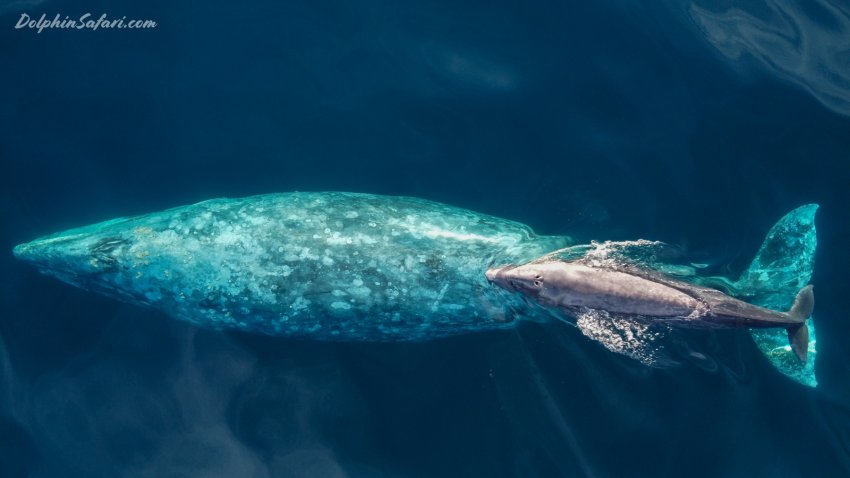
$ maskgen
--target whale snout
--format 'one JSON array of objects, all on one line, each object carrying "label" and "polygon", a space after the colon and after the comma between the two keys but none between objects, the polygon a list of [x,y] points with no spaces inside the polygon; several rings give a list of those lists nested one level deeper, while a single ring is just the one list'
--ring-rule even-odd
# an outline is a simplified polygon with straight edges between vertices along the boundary
[{"label": "whale snout", "polygon": [[[493,283],[496,279],[497,279],[499,271],[503,268],[490,268],[485,272],[485,276],[489,282]],[[16,249],[17,251],[17,246]]]},{"label": "whale snout", "polygon": [[15,257],[20,260],[26,261],[30,261],[31,255],[30,256],[31,248],[30,243],[23,243],[25,244],[20,244],[14,247],[12,252]]},{"label": "whale snout", "polygon": [[41,272],[53,276],[65,282],[81,287],[85,279],[93,271],[94,258],[91,247],[92,238],[88,235],[71,234],[50,236],[15,246],[12,253],[18,259],[26,262],[37,268]]},{"label": "whale snout", "polygon": [[37,266],[48,267],[53,267],[58,266],[79,258],[78,256],[87,252],[87,248],[81,243],[79,234],[71,235],[57,235],[49,236],[18,245],[13,248],[13,254],[17,259],[25,261]]},{"label": "whale snout", "polygon": [[489,268],[485,273],[485,276],[490,283],[508,290],[516,290],[513,284],[513,278],[510,272],[517,267],[515,264],[510,264],[499,267]]},{"label": "whale snout", "polygon": [[119,271],[124,261],[124,253],[131,242],[126,233],[116,227],[126,220],[120,219],[78,228],[46,236],[15,246],[12,251],[15,257],[32,265],[41,272],[77,286],[83,287],[91,282],[93,278],[99,277],[106,273]]},{"label": "whale snout", "polygon": [[519,292],[526,296],[535,297],[539,295],[543,287],[543,279],[542,272],[534,264],[519,265],[510,264],[501,267],[493,268],[486,271],[485,275],[490,283],[512,292]]}]

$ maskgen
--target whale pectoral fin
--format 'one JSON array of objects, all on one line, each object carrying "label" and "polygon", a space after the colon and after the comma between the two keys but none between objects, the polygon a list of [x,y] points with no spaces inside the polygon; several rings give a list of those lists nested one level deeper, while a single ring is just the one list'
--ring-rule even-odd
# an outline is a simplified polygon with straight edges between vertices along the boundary
[{"label": "whale pectoral fin", "polygon": [[659,341],[666,335],[668,327],[628,318],[618,317],[603,310],[584,309],[576,315],[577,319],[576,325],[585,336],[600,343],[610,351],[627,356],[649,366],[660,368],[670,367],[679,364],[665,353]]}]

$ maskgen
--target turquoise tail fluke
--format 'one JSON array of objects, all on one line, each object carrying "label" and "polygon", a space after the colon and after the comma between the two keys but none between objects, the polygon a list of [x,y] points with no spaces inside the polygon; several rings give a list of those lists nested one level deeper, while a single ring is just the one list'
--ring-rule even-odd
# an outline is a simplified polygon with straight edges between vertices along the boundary
[{"label": "turquoise tail fluke", "polygon": [[799,303],[795,303],[795,297],[807,290],[804,299],[812,304],[805,304],[808,311],[804,322],[787,330],[777,329],[752,329],[751,333],[758,347],[773,365],[784,374],[805,385],[814,387],[818,384],[815,377],[816,347],[816,337],[814,324],[810,314],[814,298],[808,285],[811,279],[817,243],[815,223],[815,215],[818,208],[817,203],[799,207],[787,214],[772,227],[751,264],[738,280],[729,285],[734,294],[752,303],[774,310],[802,310]]}]

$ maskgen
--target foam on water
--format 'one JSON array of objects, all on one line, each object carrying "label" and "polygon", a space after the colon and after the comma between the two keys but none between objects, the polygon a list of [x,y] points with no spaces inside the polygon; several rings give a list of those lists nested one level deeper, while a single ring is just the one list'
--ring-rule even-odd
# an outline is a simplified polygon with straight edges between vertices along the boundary
[{"label": "foam on water", "polygon": [[610,351],[624,355],[639,361],[644,364],[656,367],[666,367],[675,363],[663,352],[663,346],[659,342],[665,335],[666,326],[655,326],[651,323],[612,316],[606,311],[601,310],[585,309],[578,314],[576,324],[580,331],[587,337],[598,342]]}]

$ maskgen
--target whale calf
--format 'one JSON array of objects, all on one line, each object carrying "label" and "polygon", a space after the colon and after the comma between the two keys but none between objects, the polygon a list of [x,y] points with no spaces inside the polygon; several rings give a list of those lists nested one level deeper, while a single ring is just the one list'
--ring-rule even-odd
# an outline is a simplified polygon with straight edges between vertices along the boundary
[{"label": "whale calf", "polygon": [[[42,237],[14,248],[13,254],[45,273],[78,287],[156,310],[198,326],[322,340],[357,341],[419,341],[466,333],[511,327],[520,320],[552,321],[551,310],[529,306],[527,299],[490,283],[485,273],[500,264],[524,264],[571,246],[587,256],[600,253],[596,245],[578,245],[568,236],[540,236],[523,224],[421,199],[338,192],[295,192],[231,199],[217,199],[139,216],[115,219]],[[811,277],[816,245],[814,218],[817,205],[805,205],[787,214],[773,227],[749,268],[737,280],[699,276],[693,267],[658,265],[660,271],[674,271],[691,284],[721,288],[731,295],[778,311],[788,307],[794,295]],[[785,337],[778,337],[772,328],[753,333],[756,343],[774,365],[794,379],[813,387],[814,328],[809,320],[809,364],[799,367]],[[641,241],[625,249],[631,257],[657,256]],[[587,335],[604,343],[605,322],[595,321],[596,331]],[[615,247],[604,254],[620,254]],[[578,325],[589,323],[586,316]]]},{"label": "whale calf", "polygon": [[544,306],[557,308],[574,317],[593,311],[603,311],[607,316],[630,320],[659,321],[667,325],[692,328],[718,327],[727,328],[781,328],[787,331],[791,348],[802,363],[806,363],[808,347],[808,328],[805,321],[811,316],[814,305],[813,287],[809,284],[800,290],[791,308],[786,312],[775,311],[739,300],[717,290],[666,277],[635,267],[616,268],[595,266],[585,260],[567,261],[555,259],[531,262],[520,266],[510,265],[489,269],[486,273],[488,280],[508,290],[518,292]]}]

